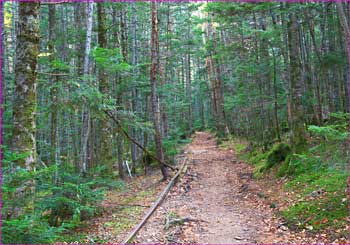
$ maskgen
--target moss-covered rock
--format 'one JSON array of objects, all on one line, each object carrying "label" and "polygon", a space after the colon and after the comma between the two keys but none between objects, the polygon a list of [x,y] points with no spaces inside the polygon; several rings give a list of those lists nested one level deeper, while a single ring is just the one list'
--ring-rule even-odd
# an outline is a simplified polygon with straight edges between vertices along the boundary
[{"label": "moss-covered rock", "polygon": [[277,173],[276,176],[278,177],[282,177],[287,175],[291,175],[293,174],[295,170],[294,171],[294,166],[290,164],[293,158],[291,157],[294,155],[290,154],[289,154],[283,162],[279,168]]},{"label": "moss-covered rock", "polygon": [[287,156],[291,154],[291,148],[288,144],[282,143],[278,143],[280,144],[275,145],[269,153],[267,158],[266,165],[266,170],[270,169],[271,168],[277,164],[282,162],[286,160]]}]

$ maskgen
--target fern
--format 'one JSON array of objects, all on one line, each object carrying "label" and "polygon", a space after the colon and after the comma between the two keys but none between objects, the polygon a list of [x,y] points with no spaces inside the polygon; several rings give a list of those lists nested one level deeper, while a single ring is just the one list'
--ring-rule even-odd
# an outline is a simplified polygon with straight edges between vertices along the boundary
[{"label": "fern", "polygon": [[336,129],[336,126],[332,125],[328,126],[321,126],[310,125],[308,128],[309,131],[315,135],[324,137],[327,140],[345,140],[348,136],[348,132],[341,132],[341,131]]}]

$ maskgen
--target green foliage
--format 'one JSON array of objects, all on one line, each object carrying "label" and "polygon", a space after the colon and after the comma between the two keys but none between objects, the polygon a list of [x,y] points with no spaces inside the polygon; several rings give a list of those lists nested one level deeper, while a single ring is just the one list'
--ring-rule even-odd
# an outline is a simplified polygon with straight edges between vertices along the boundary
[{"label": "green foliage", "polygon": [[82,220],[86,219],[94,215],[98,211],[96,207],[97,203],[103,199],[107,187],[96,187],[98,182],[94,180],[82,178],[80,175],[64,174],[60,179],[61,184],[57,186],[52,186],[48,184],[44,185],[40,185],[39,192],[44,193],[52,193],[51,195],[42,197],[37,200],[38,211],[43,212],[50,209],[51,213],[49,219],[50,224],[54,226],[58,226],[62,224],[63,220],[72,220],[76,225]]},{"label": "green foliage", "polygon": [[167,157],[168,158],[173,159],[178,152],[177,145],[178,141],[173,139],[164,139],[163,142],[163,148],[164,152]]},{"label": "green foliage", "polygon": [[287,156],[287,157],[281,165],[279,169],[278,168],[277,176],[280,177],[287,175],[290,175],[297,176],[304,173],[311,171],[317,171],[323,168],[322,163],[320,157],[312,155],[313,154],[291,154]]},{"label": "green foliage", "polygon": [[2,221],[2,244],[38,244],[53,243],[59,238],[59,234],[64,231],[64,227],[55,228],[57,227],[50,227],[48,223],[42,220],[40,216],[27,216],[15,219],[7,220],[6,219]]},{"label": "green foliage", "polygon": [[338,112],[334,112],[330,113],[330,121],[334,124],[342,124],[347,123],[349,118],[349,114],[348,113]]},{"label": "green foliage", "polygon": [[310,153],[319,157],[321,162],[323,166],[330,168],[341,169],[345,169],[347,163],[349,158],[349,150],[347,146],[348,133],[347,130],[347,114],[337,113],[339,114],[333,114],[331,119],[335,124],[331,124],[324,126],[320,127],[316,126],[309,126],[309,130],[314,137],[318,140],[311,149],[310,147]]},{"label": "green foliage", "polygon": [[[68,163],[39,168],[35,171],[28,172],[27,170],[19,168],[13,169],[14,161],[26,155],[17,156],[6,149],[4,153],[3,170],[4,176],[2,190],[3,206],[2,213],[4,218],[2,227],[3,243],[53,243],[65,229],[79,226],[81,221],[90,217],[98,213],[98,204],[104,197],[105,193],[108,188],[123,188],[123,183],[106,178],[94,177],[84,177],[78,174],[74,173],[74,169],[70,168]],[[35,180],[35,194],[31,194],[34,201],[34,207],[30,209],[31,213],[24,211],[23,214],[17,217],[13,216],[13,211],[17,208],[21,208],[26,211],[26,204],[24,198],[18,198],[17,190],[30,180]],[[52,176],[56,176],[56,184],[52,182]],[[100,174],[95,171],[93,174],[98,176]],[[13,234],[17,234],[14,238]]]},{"label": "green foliage", "polygon": [[[291,154],[291,149],[289,145],[284,143],[279,143],[275,145],[274,145],[270,151],[263,152],[259,150],[260,149],[256,147],[249,152],[245,153],[242,153],[242,158],[247,160],[253,164],[254,164],[254,176],[257,177],[261,177],[263,173],[267,172],[269,170],[275,166],[279,166],[277,167],[282,168],[284,167],[284,161],[288,159]],[[281,165],[279,164],[282,163]]]},{"label": "green foliage", "polygon": [[272,148],[267,157],[266,166],[266,170],[270,169],[270,168],[279,163],[283,162],[291,152],[291,149],[289,145],[284,143],[279,143]]},{"label": "green foliage", "polygon": [[[319,144],[329,146],[322,149],[318,144],[309,152],[302,154],[291,154],[289,146],[285,144],[280,144],[276,145],[268,152],[261,152],[257,149],[253,149],[250,153],[241,153],[248,157],[249,161],[254,164],[254,177],[260,177],[268,170],[267,165],[269,157],[274,161],[283,162],[272,168],[277,171],[272,171],[277,177],[288,176],[292,178],[285,186],[286,191],[293,191],[298,199],[291,205],[281,213],[290,228],[297,229],[307,229],[310,231],[317,232],[327,227],[337,227],[343,229],[346,224],[348,215],[346,196],[346,182],[347,174],[344,168],[336,168],[334,163],[324,164],[328,157],[334,161],[337,158],[344,160],[344,154],[339,154],[335,152],[333,146],[339,148],[339,143],[339,138],[343,139],[342,132],[333,129],[334,127],[328,125],[323,127],[311,127],[312,134],[328,138]],[[285,153],[280,155],[275,153]],[[345,118],[341,116],[342,121]]]},{"label": "green foliage", "polygon": [[53,69],[57,70],[55,71],[69,72],[70,68],[69,64],[67,64],[62,61],[58,59],[56,59],[52,61],[52,65]]},{"label": "green foliage", "polygon": [[96,46],[92,53],[98,67],[102,68],[109,72],[126,72],[130,70],[131,69],[130,65],[123,61],[123,57],[120,51],[118,48],[112,49],[97,47]]},{"label": "green foliage", "polygon": [[310,125],[308,128],[309,131],[313,134],[317,136],[321,136],[325,138],[325,140],[343,140],[347,139],[348,133],[346,132],[341,132],[341,131],[337,129],[342,126],[338,125],[335,125],[321,126]]},{"label": "green foliage", "polygon": [[266,162],[267,157],[269,153],[270,152],[262,152],[256,149],[254,150],[253,151],[249,153],[248,157],[249,161],[255,165],[262,162]]},{"label": "green foliage", "polygon": [[344,64],[344,58],[343,60],[341,52],[330,52],[326,54],[322,57],[322,66],[325,68],[331,68],[335,66],[340,66]]}]

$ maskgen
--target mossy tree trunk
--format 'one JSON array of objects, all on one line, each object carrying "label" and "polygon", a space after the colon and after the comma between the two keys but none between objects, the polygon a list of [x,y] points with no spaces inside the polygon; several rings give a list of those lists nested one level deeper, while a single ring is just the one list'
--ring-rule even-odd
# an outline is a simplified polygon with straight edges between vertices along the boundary
[{"label": "mossy tree trunk", "polygon": [[[16,166],[30,171],[34,171],[37,158],[36,145],[36,121],[37,99],[37,71],[39,48],[39,41],[40,37],[39,30],[39,20],[40,2],[19,2],[19,17],[17,35],[15,74],[15,92],[13,110],[12,152],[25,156],[15,160]],[[24,209],[23,204],[31,208],[33,203],[32,196],[34,192],[34,179],[28,181],[22,186],[17,189],[15,194],[19,204],[14,212],[14,216],[22,215]],[[24,198],[29,201],[20,201]]]},{"label": "mossy tree trunk", "polygon": [[288,39],[290,64],[290,77],[291,99],[292,124],[290,137],[291,143],[292,148],[295,153],[302,152],[306,147],[306,143],[304,121],[304,110],[302,102],[302,82],[300,64],[300,56],[298,32],[298,26],[296,14],[295,14],[294,10],[290,12],[288,26]]}]

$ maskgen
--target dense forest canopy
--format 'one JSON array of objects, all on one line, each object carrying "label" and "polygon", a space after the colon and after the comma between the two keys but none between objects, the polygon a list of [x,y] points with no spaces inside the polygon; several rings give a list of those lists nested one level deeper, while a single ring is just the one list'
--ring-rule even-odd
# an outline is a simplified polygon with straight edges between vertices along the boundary
[{"label": "dense forest canopy", "polygon": [[105,189],[123,185],[124,178],[145,173],[156,166],[160,168],[164,179],[169,178],[174,168],[178,145],[183,144],[196,131],[213,130],[220,139],[239,137],[251,142],[248,148],[261,148],[265,152],[278,142],[287,143],[292,153],[303,156],[312,148],[320,161],[345,173],[349,149],[346,145],[350,100],[350,30],[350,4],[338,2],[309,2],[297,3],[275,2],[244,3],[212,2],[118,2],[8,2],[2,3],[3,12],[3,102],[2,168],[3,176],[3,242],[54,242],[58,233],[64,228],[74,227],[78,222],[96,214],[95,203],[102,199]]}]

